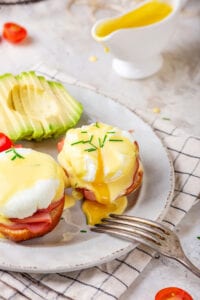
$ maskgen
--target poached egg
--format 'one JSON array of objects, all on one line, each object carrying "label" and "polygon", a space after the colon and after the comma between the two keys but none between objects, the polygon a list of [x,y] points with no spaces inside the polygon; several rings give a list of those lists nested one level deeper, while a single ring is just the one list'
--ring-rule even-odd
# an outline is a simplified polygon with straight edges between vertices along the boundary
[{"label": "poached egg", "polygon": [[5,223],[9,222],[9,218],[17,218],[22,219],[31,216],[39,209],[47,208],[52,202],[60,200],[63,196],[66,181],[66,177],[63,170],[50,155],[29,149],[25,148],[11,148],[8,150],[0,153],[0,188],[1,192],[0,197],[0,223]]},{"label": "poached egg", "polygon": [[61,165],[66,171],[70,184],[73,188],[82,191],[84,199],[82,208],[87,217],[88,223],[92,225],[99,222],[102,217],[106,217],[110,212],[121,213],[125,210],[127,203],[127,198],[123,196],[127,194],[127,189],[132,185],[137,173],[141,167],[139,156],[139,148],[132,135],[128,132],[104,123],[97,122],[89,125],[71,129],[67,132],[62,150],[58,156],[58,160]]}]

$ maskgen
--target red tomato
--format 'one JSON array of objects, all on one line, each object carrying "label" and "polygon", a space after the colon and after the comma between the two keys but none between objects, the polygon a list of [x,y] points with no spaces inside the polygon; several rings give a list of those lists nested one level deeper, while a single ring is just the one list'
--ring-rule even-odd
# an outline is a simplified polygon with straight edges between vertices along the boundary
[{"label": "red tomato", "polygon": [[3,37],[7,40],[12,43],[18,43],[25,39],[25,38],[27,35],[27,30],[23,27],[15,23],[5,23],[3,29]]},{"label": "red tomato", "polygon": [[58,142],[57,147],[59,153],[62,149],[64,145],[64,137],[62,140]]},{"label": "red tomato", "polygon": [[169,287],[161,290],[156,294],[155,299],[156,300],[193,300],[193,299],[187,292],[182,289],[175,287]]},{"label": "red tomato", "polygon": [[12,147],[13,145],[12,141],[4,134],[0,132],[0,152],[1,152],[8,149]]}]

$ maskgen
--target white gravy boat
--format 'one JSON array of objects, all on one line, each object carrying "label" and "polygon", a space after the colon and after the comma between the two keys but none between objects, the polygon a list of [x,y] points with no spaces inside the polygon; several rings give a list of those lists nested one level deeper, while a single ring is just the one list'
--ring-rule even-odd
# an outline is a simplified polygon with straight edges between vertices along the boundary
[{"label": "white gravy boat", "polygon": [[[162,67],[163,59],[161,53],[169,42],[170,38],[175,30],[176,26],[177,14],[182,4],[182,0],[163,0],[161,1],[166,2],[173,7],[173,11],[166,17],[160,21],[147,26],[130,28],[117,30],[103,37],[98,36],[96,33],[98,26],[111,18],[102,19],[96,22],[92,28],[91,34],[96,41],[101,43],[105,46],[108,47],[113,57],[112,66],[115,71],[122,77],[130,79],[141,79],[149,76],[157,72]],[[143,2],[135,7],[135,9],[143,5],[150,0]],[[117,16],[111,19],[117,18]]]}]

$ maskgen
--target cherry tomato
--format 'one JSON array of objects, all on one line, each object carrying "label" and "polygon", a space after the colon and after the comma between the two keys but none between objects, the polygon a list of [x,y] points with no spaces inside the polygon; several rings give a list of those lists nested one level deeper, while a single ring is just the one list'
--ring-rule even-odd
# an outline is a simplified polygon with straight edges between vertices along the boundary
[{"label": "cherry tomato", "polygon": [[187,292],[182,289],[175,287],[169,287],[161,290],[156,294],[155,299],[156,300],[193,300],[193,299]]},{"label": "cherry tomato", "polygon": [[57,146],[58,152],[62,152],[61,151],[64,145],[64,137],[62,140],[58,142]]},{"label": "cherry tomato", "polygon": [[27,30],[23,27],[15,23],[5,23],[3,29],[3,37],[7,40],[12,43],[18,43],[25,39],[25,38],[27,35]]},{"label": "cherry tomato", "polygon": [[0,152],[1,152],[8,149],[12,147],[13,145],[12,141],[4,134],[0,132]]}]

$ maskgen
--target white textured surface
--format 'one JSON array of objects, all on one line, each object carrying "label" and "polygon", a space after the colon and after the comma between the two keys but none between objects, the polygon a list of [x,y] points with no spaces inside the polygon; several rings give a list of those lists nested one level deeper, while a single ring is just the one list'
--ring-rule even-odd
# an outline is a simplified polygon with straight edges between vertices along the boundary
[{"label": "white textured surface", "polygon": [[[159,107],[161,111],[161,117],[168,117],[177,126],[192,134],[200,135],[200,70],[200,0],[190,0],[178,18],[178,23],[174,37],[164,54],[164,64],[159,73],[152,77],[141,81],[132,81],[120,79],[112,70],[110,54],[105,54],[100,46],[92,39],[90,32],[93,22],[88,11],[85,6],[74,6],[72,10],[73,15],[67,13],[66,6],[67,0],[49,0],[30,6],[23,6],[3,7],[0,11],[0,26],[6,21],[14,21],[22,24],[29,30],[29,39],[21,45],[14,46],[2,40],[0,44],[0,73],[9,72],[18,73],[41,61],[53,67],[64,71],[73,82],[75,78],[91,86],[97,87],[100,91],[118,99],[122,103],[130,107],[144,110],[150,114],[153,107]],[[195,300],[199,300],[199,280],[181,266],[167,259],[162,258],[158,260],[153,260],[145,271],[122,298],[124,300],[153,300],[156,291],[164,287],[174,285],[184,288],[192,294]],[[184,248],[194,263],[200,267],[199,261],[200,253],[200,242],[195,236],[200,235],[199,214],[200,205],[198,204],[186,217],[180,225],[180,234]],[[88,59],[92,55],[97,56],[98,60],[92,64]]]}]

